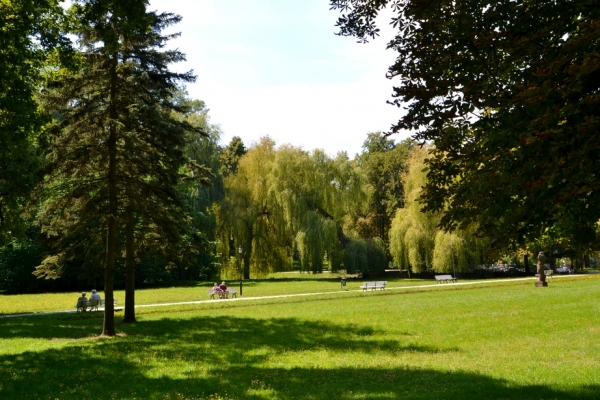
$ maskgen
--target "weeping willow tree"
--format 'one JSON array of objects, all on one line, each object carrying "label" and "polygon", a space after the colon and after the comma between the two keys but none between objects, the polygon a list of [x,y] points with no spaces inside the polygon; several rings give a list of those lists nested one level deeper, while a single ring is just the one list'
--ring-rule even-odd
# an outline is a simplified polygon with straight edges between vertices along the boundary
[{"label": "weeping willow tree", "polygon": [[454,267],[456,271],[463,272],[468,270],[473,266],[482,263],[486,248],[488,244],[488,240],[484,238],[479,238],[475,236],[475,229],[472,228],[464,231],[458,230],[452,233],[442,231],[438,231],[435,237],[435,244],[432,265],[432,269],[436,272],[450,272]]},{"label": "weeping willow tree", "polygon": [[337,270],[340,266],[340,257],[336,257],[339,252],[339,245],[337,235],[337,228],[336,223],[332,220],[326,219],[314,212],[310,211],[305,214],[306,223],[302,230],[297,233],[295,239],[296,247],[299,252],[302,270],[316,272],[321,272],[324,266],[324,261],[327,254],[331,268]]},{"label": "weeping willow tree", "polygon": [[412,150],[408,162],[408,171],[403,177],[406,207],[398,209],[392,223],[390,233],[390,252],[394,260],[394,263],[404,269],[409,269],[416,273],[431,269],[439,216],[431,213],[425,213],[421,211],[421,205],[418,200],[421,193],[421,188],[426,182],[426,174],[424,160],[427,154],[427,149],[418,147]]},{"label": "weeping willow tree", "polygon": [[347,245],[345,251],[344,263],[347,272],[349,273],[364,272],[368,270],[367,253],[367,243],[359,239],[351,239]]},{"label": "weeping willow tree", "polygon": [[367,197],[362,188],[361,176],[356,171],[345,153],[340,153],[334,158],[329,157],[321,149],[310,152],[285,144],[278,150],[271,178],[271,189],[283,211],[283,216],[290,231],[294,233],[296,246],[300,256],[302,269],[308,271],[321,272],[326,256],[333,271],[343,268],[344,258],[344,248],[349,241],[344,229],[353,204]]},{"label": "weeping willow tree", "polygon": [[[293,239],[282,215],[283,211],[269,185],[269,177],[272,172],[275,155],[275,142],[267,137],[249,149],[247,153],[240,158],[235,172],[224,178],[224,199],[214,207],[217,218],[217,235],[219,242],[219,248],[224,266],[230,269],[241,268],[245,279],[249,279],[251,274],[260,276],[277,269],[289,266],[292,252]],[[243,267],[237,265],[240,261],[240,256]],[[243,253],[238,254],[239,247]]]},{"label": "weeping willow tree", "polygon": [[236,169],[224,179],[225,199],[216,206],[218,232],[221,252],[230,268],[237,263],[237,250],[241,245],[244,264],[244,276],[248,279],[250,267],[254,274],[263,275],[270,271],[290,269],[294,250],[299,254],[302,269],[306,271],[321,272],[327,259],[332,270],[340,270],[344,264],[344,247],[349,240],[345,232],[351,210],[357,202],[366,198],[360,176],[345,153],[340,153],[334,159],[320,150],[309,152],[290,145],[283,145],[275,150],[275,143],[270,138],[264,138],[240,158]]},{"label": "weeping willow tree", "polygon": [[392,224],[390,232],[390,252],[394,259],[394,263],[404,269],[408,269],[416,273],[432,270],[436,272],[451,272],[454,268],[458,271],[465,271],[474,264],[480,262],[488,241],[474,236],[475,229],[459,230],[451,232],[446,232],[438,228],[441,218],[441,213],[423,212],[419,199],[422,188],[427,182],[425,159],[428,153],[428,148],[413,148],[410,156],[408,171],[403,177],[405,188],[405,196],[406,208],[398,210]]}]

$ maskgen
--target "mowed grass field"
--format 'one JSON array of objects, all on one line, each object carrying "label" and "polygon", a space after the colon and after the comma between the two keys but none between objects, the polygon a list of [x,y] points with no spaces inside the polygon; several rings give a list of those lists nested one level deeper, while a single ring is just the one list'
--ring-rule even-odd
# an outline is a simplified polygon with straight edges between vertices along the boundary
[{"label": "mowed grass field", "polygon": [[[221,302],[138,309],[138,324],[117,325],[117,338],[98,337],[102,324],[102,313],[64,314],[0,319],[0,399],[111,399],[504,399],[600,399],[600,278],[592,277],[552,279],[548,288],[535,288],[532,281],[423,289],[255,300],[239,302]],[[262,289],[275,291],[286,283],[275,281]],[[0,311],[8,296],[0,296]]]},{"label": "mowed grass field", "polygon": [[[279,274],[272,279],[264,279],[245,281],[242,289],[244,297],[267,296],[306,293],[330,292],[341,291],[340,279],[330,274]],[[82,292],[73,292],[71,293],[51,293],[24,295],[0,295],[0,314],[14,314],[73,310],[77,300]],[[198,282],[184,286],[156,289],[142,289],[136,291],[136,304],[141,305],[205,300],[209,299],[208,291],[212,288],[214,282]],[[431,280],[411,279],[393,279],[388,282],[388,288],[394,288],[437,284]],[[348,279],[344,291],[358,290],[364,280],[360,279]],[[114,297],[118,299],[118,305],[124,305],[125,295],[123,290],[115,290]],[[227,284],[239,292],[239,281],[228,281]],[[87,292],[87,298],[91,295],[92,287],[81,289]],[[104,298],[104,293],[99,291],[100,295]]]}]

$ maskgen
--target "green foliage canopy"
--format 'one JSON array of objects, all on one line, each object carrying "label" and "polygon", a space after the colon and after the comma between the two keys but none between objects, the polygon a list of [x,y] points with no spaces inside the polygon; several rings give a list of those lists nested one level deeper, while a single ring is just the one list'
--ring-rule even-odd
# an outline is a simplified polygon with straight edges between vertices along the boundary
[{"label": "green foliage canopy", "polygon": [[341,35],[353,35],[363,42],[378,35],[375,17],[383,7],[390,6],[396,14],[392,22],[398,33],[387,47],[397,53],[397,60],[389,69],[388,76],[397,80],[393,103],[408,109],[391,131],[415,130],[417,139],[435,144],[428,162],[429,178],[422,195],[426,211],[445,211],[440,223],[447,229],[475,224],[480,232],[501,239],[537,238],[549,227],[560,225],[563,234],[583,244],[596,243],[596,223],[600,218],[600,143],[598,136],[600,121],[600,6],[587,0],[565,1],[530,0],[518,2],[511,1],[383,0],[330,0],[331,7],[345,12],[338,22]]},{"label": "green foliage canopy", "polygon": [[367,205],[358,217],[357,228],[360,236],[366,239],[378,237],[388,244],[388,234],[392,220],[398,208],[404,207],[404,189],[401,177],[406,171],[408,155],[414,144],[410,139],[397,144],[393,140],[386,137],[380,132],[368,134],[363,146],[363,151],[357,159],[358,167],[364,175],[368,185],[369,199]]},{"label": "green foliage canopy", "polygon": [[35,94],[41,82],[40,73],[49,57],[61,55],[64,62],[70,50],[70,43],[62,34],[63,10],[58,1],[6,0],[0,4],[0,247],[24,231],[25,227],[20,215],[29,192],[36,183],[36,173],[42,162],[37,155],[35,145],[36,139],[47,119],[43,112],[39,109]]},{"label": "green foliage canopy", "polygon": [[345,153],[339,153],[334,159],[320,150],[309,152],[291,145],[283,145],[276,149],[273,140],[264,137],[258,144],[252,147],[239,160],[236,172],[225,177],[225,198],[218,206],[218,227],[222,253],[226,261],[242,246],[244,266],[244,276],[248,278],[251,263],[254,272],[259,274],[288,268],[291,264],[293,252],[297,250],[303,270],[321,272],[326,258],[334,270],[341,269],[344,261],[344,246],[350,241],[344,229],[352,226],[352,210],[367,199],[363,186],[363,179]]}]

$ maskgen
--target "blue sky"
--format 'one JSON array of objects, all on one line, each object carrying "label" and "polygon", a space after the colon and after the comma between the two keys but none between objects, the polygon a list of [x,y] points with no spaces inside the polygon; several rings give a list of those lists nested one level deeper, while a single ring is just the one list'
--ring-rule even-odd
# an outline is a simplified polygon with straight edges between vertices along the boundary
[{"label": "blue sky", "polygon": [[[181,15],[184,20],[171,31],[181,33],[181,37],[173,41],[172,45],[187,54],[187,62],[176,66],[177,71],[193,69],[197,76],[197,82],[186,88],[192,97],[204,100],[210,109],[211,123],[220,124],[224,134],[221,142],[226,143],[234,136],[240,136],[248,146],[267,134],[279,144],[288,143],[310,150],[318,147],[333,155],[339,151],[347,151],[351,157],[359,151],[368,132],[386,130],[399,119],[401,109],[385,104],[391,97],[393,82],[385,78],[387,67],[394,62],[394,52],[385,50],[386,43],[392,34],[385,21],[382,25],[382,37],[366,45],[356,43],[355,39],[336,36],[335,22],[340,14],[329,10],[328,0],[151,0],[151,8]],[[407,136],[395,135],[397,141]]]}]

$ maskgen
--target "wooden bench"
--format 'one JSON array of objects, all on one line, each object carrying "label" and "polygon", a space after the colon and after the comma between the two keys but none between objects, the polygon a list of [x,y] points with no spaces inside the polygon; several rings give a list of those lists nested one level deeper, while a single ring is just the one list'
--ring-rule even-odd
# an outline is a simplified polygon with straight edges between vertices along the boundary
[{"label": "wooden bench", "polygon": [[[85,302],[78,300],[78,302],[76,306],[75,305],[77,312],[85,312],[88,307],[92,312],[93,310],[98,311],[98,306],[103,307],[105,306],[105,302],[104,298],[99,300],[87,300],[84,305],[83,303]],[[117,300],[115,297],[114,302],[115,307],[117,304]]]},{"label": "wooden bench", "polygon": [[456,283],[456,278],[455,278],[450,275],[435,275],[436,282],[439,283],[445,283],[452,282]]},{"label": "wooden bench", "polygon": [[214,292],[212,288],[208,290],[208,294],[209,294],[211,299],[215,299],[217,297],[220,299],[224,299],[229,298],[229,296],[237,298],[237,290],[228,288],[227,293],[218,292]]},{"label": "wooden bench", "polygon": [[369,289],[374,290],[378,289],[383,290],[384,290],[387,283],[387,281],[376,281],[374,282],[364,282],[362,286],[359,288],[362,288],[364,292],[365,291]]}]

